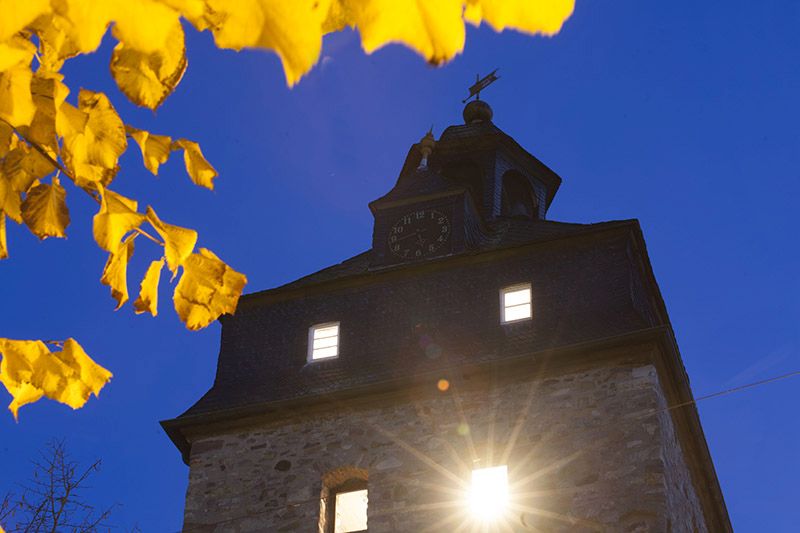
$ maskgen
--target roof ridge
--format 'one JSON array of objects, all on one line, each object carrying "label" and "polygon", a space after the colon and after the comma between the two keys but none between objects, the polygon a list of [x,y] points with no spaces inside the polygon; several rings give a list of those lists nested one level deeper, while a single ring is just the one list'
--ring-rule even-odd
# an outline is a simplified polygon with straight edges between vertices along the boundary
[{"label": "roof ridge", "polygon": [[[491,246],[481,250],[475,250],[474,253],[489,252],[507,248],[513,248],[530,244],[546,242],[575,236],[587,231],[591,231],[626,225],[633,223],[638,223],[637,219],[623,219],[590,223],[565,222],[552,220],[510,221],[496,245]],[[368,272],[370,248],[358,254],[281,285],[242,295],[242,300],[250,300],[259,296],[276,292],[319,284],[360,275]],[[537,227],[542,228],[543,226],[566,229],[571,231],[560,234],[541,235],[537,238],[532,238],[528,235],[524,235],[519,239],[511,239],[508,234],[514,231],[523,233]],[[342,270],[341,275],[334,275],[338,270]],[[331,278],[325,274],[334,274]],[[356,268],[349,270],[350,265]]]}]

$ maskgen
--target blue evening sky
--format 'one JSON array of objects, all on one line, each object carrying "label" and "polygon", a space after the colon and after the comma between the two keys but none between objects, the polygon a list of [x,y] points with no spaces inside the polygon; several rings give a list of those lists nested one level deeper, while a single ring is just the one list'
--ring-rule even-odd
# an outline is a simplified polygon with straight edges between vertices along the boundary
[{"label": "blue evening sky", "polygon": [[[108,72],[109,39],[97,54],[69,62],[69,85],[107,91],[122,116],[137,127],[196,140],[220,173],[214,193],[191,185],[177,153],[156,178],[143,169],[137,146],[124,155],[115,190],[155,207],[164,220],[200,230],[200,243],[249,276],[248,292],[276,286],[352,256],[370,247],[372,218],[366,204],[392,187],[408,148],[433,125],[435,134],[461,120],[462,99],[477,74],[499,67],[502,78],[484,94],[495,111],[495,123],[565,179],[548,217],[573,223],[639,218],[695,394],[699,396],[800,369],[800,250],[797,237],[800,184],[800,3],[796,2],[581,0],[560,35],[550,39],[469,28],[465,53],[443,68],[433,68],[404,47],[390,46],[368,57],[360,50],[357,33],[346,32],[326,37],[323,61],[293,89],[288,89],[275,54],[216,50],[209,35],[188,31],[189,69],[177,90],[156,114],[131,106],[115,87]],[[78,339],[92,356],[116,375],[100,396],[78,412],[46,400],[22,409],[19,424],[0,412],[0,495],[28,477],[30,460],[50,437],[64,437],[78,461],[103,460],[88,497],[97,505],[119,503],[113,523],[146,531],[173,532],[180,529],[188,470],[157,422],[186,410],[212,384],[219,344],[219,324],[193,334],[182,326],[171,307],[171,287],[162,279],[160,317],[135,316],[129,305],[116,313],[107,288],[98,282],[106,256],[92,241],[91,218],[97,206],[78,190],[68,188],[72,219],[68,239],[39,241],[23,228],[9,225],[10,259],[0,264],[0,335],[13,338]],[[795,532],[800,519],[797,482],[800,477],[799,377],[700,403],[699,413],[736,531]],[[157,248],[140,238],[128,278],[132,293]]]}]

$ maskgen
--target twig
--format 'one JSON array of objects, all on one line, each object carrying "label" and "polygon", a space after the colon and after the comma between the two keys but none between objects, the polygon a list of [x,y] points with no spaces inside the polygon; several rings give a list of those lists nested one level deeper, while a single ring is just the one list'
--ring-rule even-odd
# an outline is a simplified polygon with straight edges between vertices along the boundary
[{"label": "twig", "polygon": [[48,344],[60,347],[63,347],[64,341],[52,340],[44,340],[42,341],[44,344]]}]

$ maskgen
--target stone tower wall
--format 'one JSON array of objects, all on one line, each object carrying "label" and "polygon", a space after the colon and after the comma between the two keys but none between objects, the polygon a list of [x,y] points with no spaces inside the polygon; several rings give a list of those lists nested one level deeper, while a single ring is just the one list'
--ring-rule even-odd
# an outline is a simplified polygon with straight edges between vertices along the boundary
[{"label": "stone tower wall", "polygon": [[453,384],[447,392],[437,392],[435,384],[408,397],[355,405],[342,403],[323,410],[193,439],[184,526],[185,532],[318,532],[324,477],[347,467],[368,472],[369,532],[455,531],[469,516],[463,505],[472,468],[507,463],[512,506],[508,519],[512,531],[526,530],[561,531],[706,532],[703,515],[668,412],[660,411],[666,403],[654,367],[645,363],[607,363],[555,375],[531,375],[489,380],[476,378]]}]

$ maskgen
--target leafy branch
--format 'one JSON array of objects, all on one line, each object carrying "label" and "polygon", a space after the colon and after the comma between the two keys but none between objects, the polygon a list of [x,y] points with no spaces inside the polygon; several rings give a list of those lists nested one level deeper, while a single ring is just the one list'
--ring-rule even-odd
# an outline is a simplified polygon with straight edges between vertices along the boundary
[{"label": "leafy branch", "polygon": [[[400,2],[393,0],[109,0],[0,0],[0,251],[0,260],[9,257],[5,219],[24,225],[40,239],[65,237],[70,218],[62,176],[101,205],[93,220],[93,235],[98,246],[109,254],[99,281],[109,287],[118,309],[128,301],[127,268],[139,234],[160,245],[159,253],[146,270],[133,311],[157,316],[159,279],[165,265],[178,280],[171,297],[178,316],[190,330],[202,329],[223,314],[234,312],[247,279],[207,249],[196,248],[198,232],[162,221],[151,206],[140,212],[138,202],[111,189],[130,137],[139,147],[145,167],[155,176],[174,151],[182,151],[186,171],[194,184],[213,190],[217,172],[194,141],[156,134],[125,125],[106,94],[83,89],[68,102],[71,92],[61,71],[66,61],[96,51],[109,30],[116,43],[111,56],[110,73],[122,93],[136,105],[155,110],[177,88],[187,67],[184,24],[212,33],[217,47],[228,49],[260,48],[275,51],[282,61],[287,84],[292,86],[315,65],[320,55],[323,35],[348,27],[357,28],[367,54],[393,41],[409,46],[432,64],[442,64],[462,51],[465,40],[465,21],[477,25],[486,22],[498,31],[510,28],[534,34],[555,35],[572,12],[575,0],[455,0]],[[19,407],[45,396],[78,409],[109,380],[112,374],[94,362],[73,339],[64,340],[60,351],[51,352],[43,341],[0,339],[0,380],[14,397],[9,407],[16,418]],[[155,234],[141,228],[148,223]]]}]

